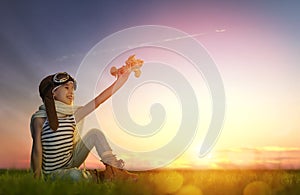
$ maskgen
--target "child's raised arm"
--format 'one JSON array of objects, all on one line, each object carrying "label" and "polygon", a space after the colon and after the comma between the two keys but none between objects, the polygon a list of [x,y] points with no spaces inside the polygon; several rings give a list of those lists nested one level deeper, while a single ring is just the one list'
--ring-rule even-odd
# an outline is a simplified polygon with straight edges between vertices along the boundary
[{"label": "child's raised arm", "polygon": [[112,85],[107,88],[102,92],[95,98],[84,106],[78,109],[75,113],[75,118],[77,122],[78,122],[93,111],[97,108],[104,102],[113,95],[116,91],[120,89],[128,79],[129,76],[131,71],[127,69],[126,70],[124,66],[124,70],[123,71],[119,71],[117,75],[117,79]]}]

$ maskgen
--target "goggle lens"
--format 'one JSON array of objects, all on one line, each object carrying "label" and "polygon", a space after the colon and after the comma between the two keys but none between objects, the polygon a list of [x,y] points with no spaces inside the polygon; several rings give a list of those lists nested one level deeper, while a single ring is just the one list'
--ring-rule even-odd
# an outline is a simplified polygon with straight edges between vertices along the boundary
[{"label": "goggle lens", "polygon": [[74,86],[74,90],[76,90],[77,86],[77,84],[75,80],[75,79],[72,78],[68,73],[64,72],[59,72],[61,73],[56,73],[53,78],[53,82],[58,85],[64,84],[65,83],[69,81],[72,81]]},{"label": "goggle lens", "polygon": [[53,79],[54,83],[59,84],[66,82],[68,80],[69,80],[70,77],[69,74],[68,74],[65,72],[61,73],[58,73],[54,75]]}]

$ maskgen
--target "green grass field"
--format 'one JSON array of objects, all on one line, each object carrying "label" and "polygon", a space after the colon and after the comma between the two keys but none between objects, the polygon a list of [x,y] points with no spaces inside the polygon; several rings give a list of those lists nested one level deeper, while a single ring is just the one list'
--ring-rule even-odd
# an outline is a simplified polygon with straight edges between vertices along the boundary
[{"label": "green grass field", "polygon": [[6,195],[11,194],[37,194],[41,195],[56,194],[133,194],[141,194],[145,195],[149,194],[180,194],[227,195],[234,195],[249,194],[253,195],[268,194],[280,195],[283,194],[293,195],[300,194],[300,171],[286,171],[280,170],[274,171],[252,170],[166,170],[143,172],[139,173],[139,180],[136,182],[105,182],[100,184],[89,182],[76,182],[60,181],[48,182],[33,179],[31,173],[25,170],[0,170],[0,194]]}]

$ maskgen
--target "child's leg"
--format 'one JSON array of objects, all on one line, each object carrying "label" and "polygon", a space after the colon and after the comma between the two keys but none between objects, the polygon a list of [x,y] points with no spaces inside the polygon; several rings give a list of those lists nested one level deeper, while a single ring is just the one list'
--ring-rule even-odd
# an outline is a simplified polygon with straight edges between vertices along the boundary
[{"label": "child's leg", "polygon": [[93,130],[88,131],[86,135],[76,143],[74,150],[73,163],[73,167],[79,167],[84,161],[87,157],[92,148],[95,147],[98,154],[104,162],[110,164],[110,163],[115,164],[117,161],[115,155],[112,154],[112,150],[105,136],[100,130],[96,129],[91,129]]},{"label": "child's leg", "polygon": [[98,154],[101,158],[102,162],[106,165],[106,170],[99,175],[98,171],[96,171],[96,177],[97,181],[101,180],[125,179],[132,179],[135,181],[138,175],[130,173],[123,169],[124,165],[124,160],[117,160],[116,156],[112,154],[112,150],[107,141],[104,135],[101,131],[96,129],[91,129],[81,140],[80,138],[74,149],[73,164],[74,167],[79,167],[84,161],[87,157],[91,149],[95,147]]}]

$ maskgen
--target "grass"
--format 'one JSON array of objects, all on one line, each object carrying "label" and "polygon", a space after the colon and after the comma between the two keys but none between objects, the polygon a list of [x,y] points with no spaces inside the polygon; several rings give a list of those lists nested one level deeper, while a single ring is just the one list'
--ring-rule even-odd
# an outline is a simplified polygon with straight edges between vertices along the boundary
[{"label": "grass", "polygon": [[268,170],[163,170],[143,172],[139,173],[139,180],[136,182],[105,182],[100,184],[89,182],[81,182],[59,181],[48,182],[41,180],[37,180],[33,179],[31,173],[26,170],[0,170],[0,194],[6,195],[13,194],[38,194],[42,195],[57,194],[61,194],[65,195],[72,194],[139,194],[147,195],[166,194],[180,194],[227,195],[236,195],[249,194],[256,195],[263,194],[278,195],[287,194],[291,195],[296,194],[300,194],[300,171]]}]

